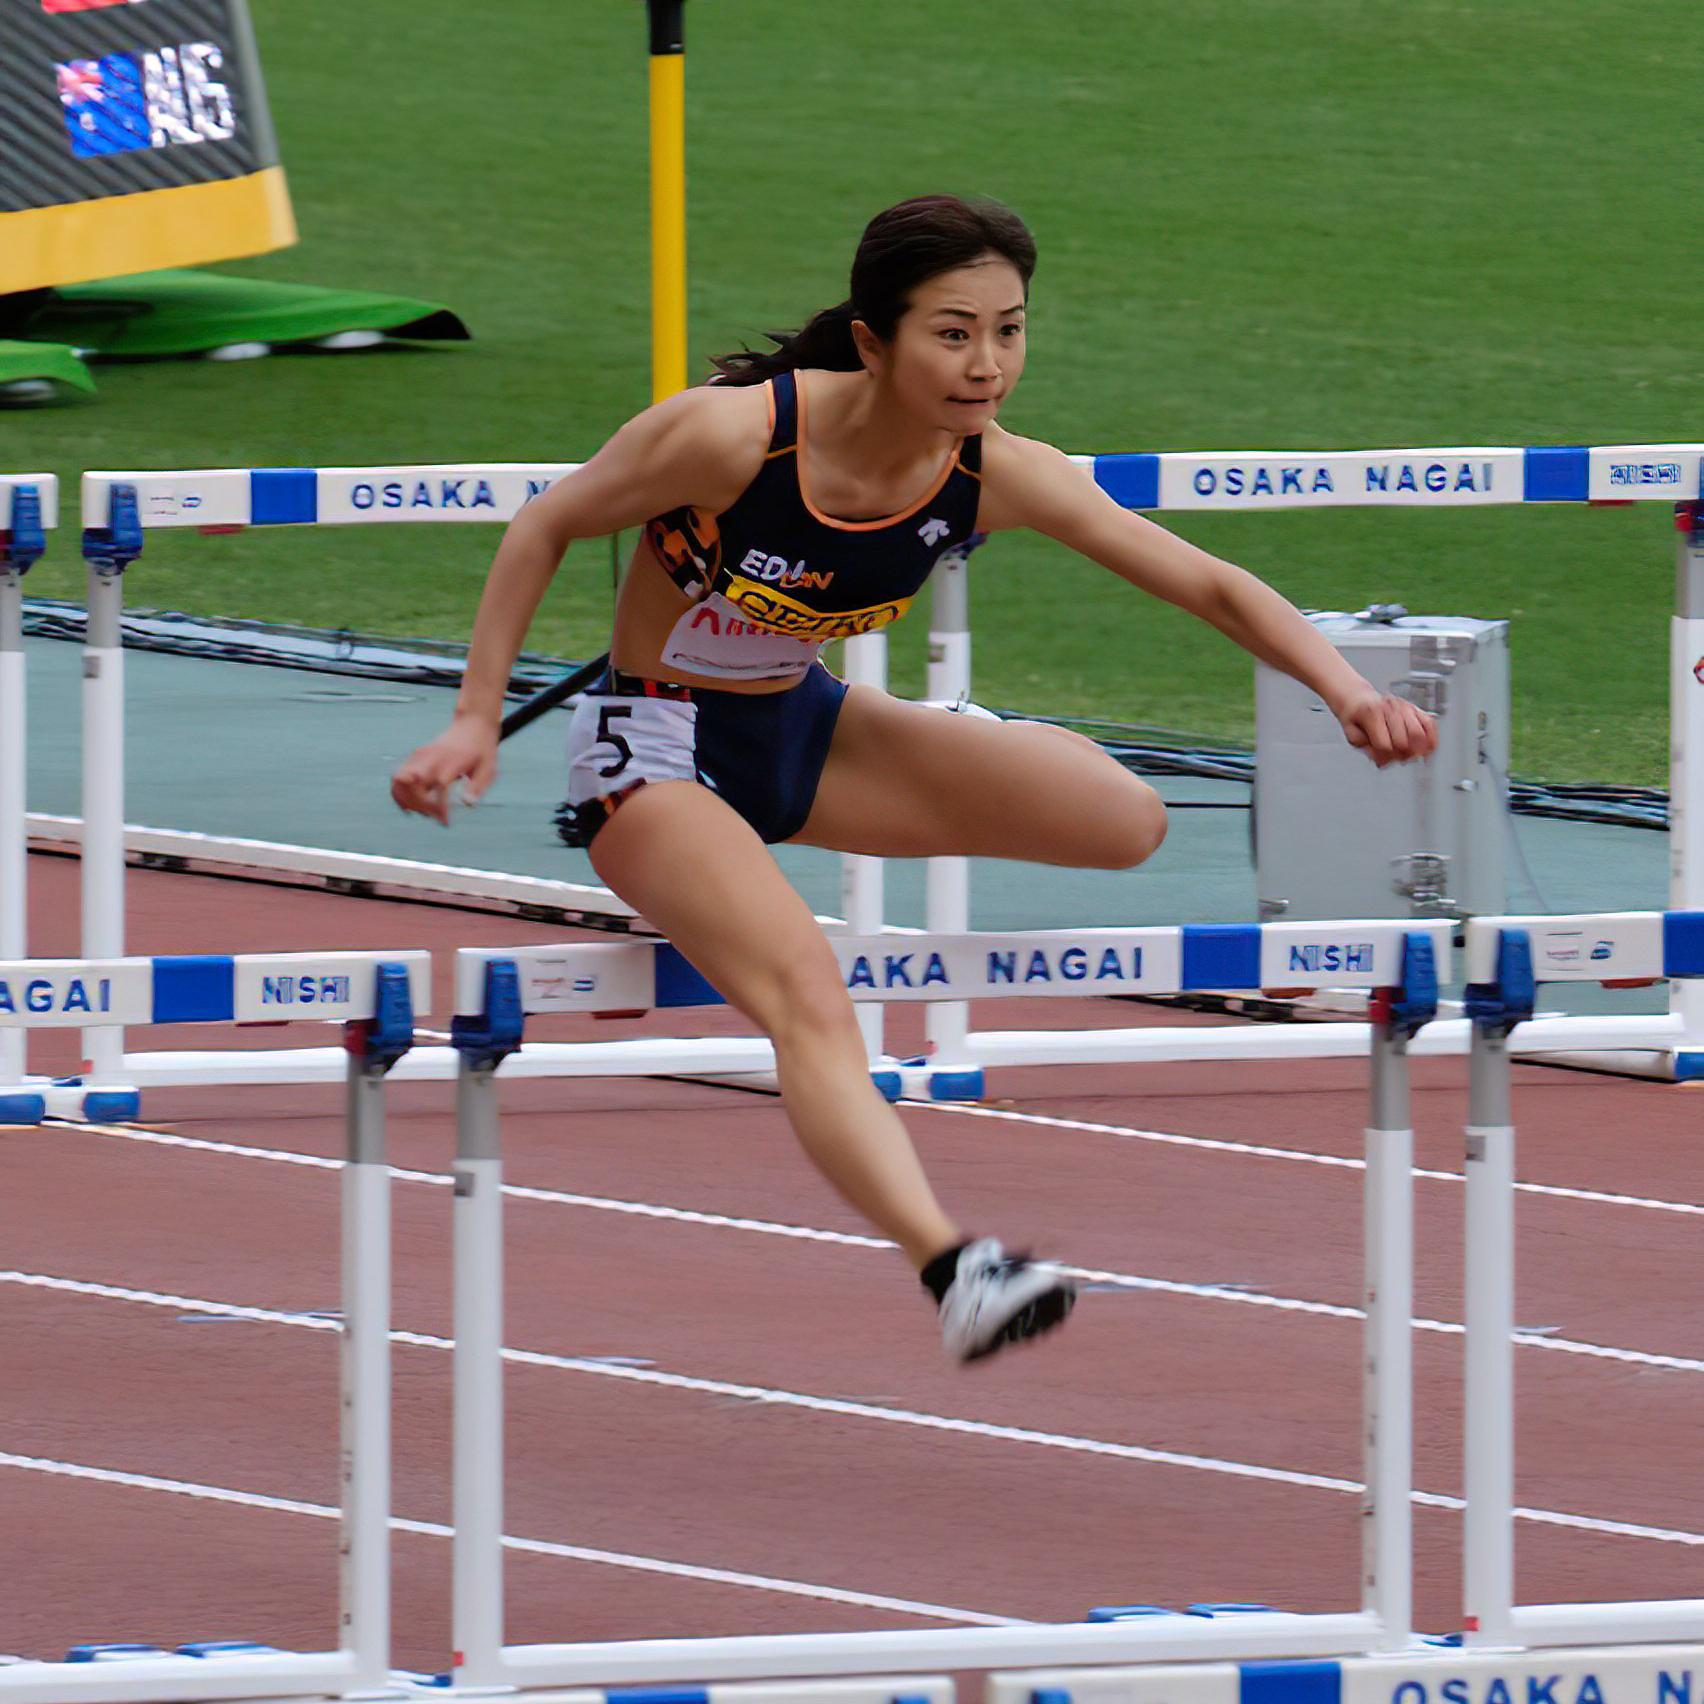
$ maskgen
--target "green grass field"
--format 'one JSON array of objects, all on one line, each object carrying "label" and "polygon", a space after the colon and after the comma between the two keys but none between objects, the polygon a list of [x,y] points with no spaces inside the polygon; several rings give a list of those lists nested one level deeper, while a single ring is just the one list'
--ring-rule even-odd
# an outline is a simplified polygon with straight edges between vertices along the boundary
[{"label": "green grass field", "polygon": [[[838,299],[861,223],[890,200],[935,187],[1000,195],[1030,219],[1042,248],[1032,307],[1030,368],[1005,422],[1073,450],[1664,441],[1700,438],[1693,211],[1700,187],[1693,10],[1675,0],[1199,0],[1153,9],[1107,0],[1052,6],[1009,0],[872,0],[833,9],[804,0],[694,0],[688,7],[691,332],[700,358]],[[54,469],[583,457],[649,396],[645,29],[638,0],[513,0],[478,15],[401,0],[253,0],[303,244],[240,269],[271,277],[413,293],[450,302],[475,330],[472,346],[221,365],[194,362],[103,368],[98,401],[0,417],[0,465]],[[1314,607],[1401,600],[1413,609],[1513,618],[1516,768],[1545,777],[1659,781],[1665,772],[1671,524],[1661,504],[1628,509],[1182,517],[1177,528]],[[1218,636],[1041,540],[1001,537],[978,557],[972,579],[978,692],[985,702],[1247,739],[1253,733],[1249,662]],[[157,535],[128,582],[133,603],[406,634],[464,637],[494,536],[464,528],[390,528],[208,540]],[[532,637],[535,648],[583,656],[603,647],[611,601],[610,549],[577,545]],[[75,554],[64,545],[29,581],[39,595],[77,596]],[[922,621],[896,632],[895,684],[921,684]]]}]

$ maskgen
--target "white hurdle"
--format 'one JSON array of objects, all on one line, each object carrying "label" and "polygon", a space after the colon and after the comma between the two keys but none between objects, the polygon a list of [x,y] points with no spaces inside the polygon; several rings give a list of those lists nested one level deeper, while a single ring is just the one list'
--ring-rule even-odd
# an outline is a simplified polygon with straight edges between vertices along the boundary
[{"label": "white hurdle", "polygon": [[[454,1643],[458,1686],[485,1688],[636,1684],[993,1667],[999,1664],[1307,1655],[1404,1648],[1411,1636],[1412,1143],[1406,1063],[1408,1040],[1433,1014],[1439,968],[1448,965],[1450,925],[1379,922],[1207,926],[832,940],[856,1001],[963,1001],[976,998],[1093,993],[1109,981],[1151,993],[1201,988],[1350,985],[1372,990],[1375,1022],[1368,1141],[1366,1247],[1364,1578],[1360,1610],[1312,1616],[1273,1611],[1209,1619],[814,1635],[676,1639],[508,1647],[503,1642],[502,1209],[497,1068],[521,1046],[527,1016],[714,1004],[717,995],[676,950],[660,942],[460,951],[453,1036],[460,1058],[455,1203]],[[679,1065],[658,1056],[657,1070],[689,1070],[699,1043],[684,1042]]]},{"label": "white hurdle", "polygon": [[[22,614],[22,579],[46,551],[46,533],[57,526],[58,482],[52,474],[0,475],[0,960],[22,959],[27,953],[27,820],[26,815],[27,713]],[[22,1030],[0,1030],[0,1118],[31,1122],[40,1117],[39,1097],[25,1090],[26,1038]]]},{"label": "white hurdle", "polygon": [[414,1018],[430,1006],[430,955],[422,950],[391,953],[352,952],[0,962],[0,1033],[33,1028],[76,1028],[101,1015],[126,1023],[270,1023],[312,1017],[339,1020],[345,1025],[346,1161],[342,1171],[340,1640],[332,1652],[145,1656],[122,1662],[25,1662],[0,1666],[0,1704],[145,1704],[330,1695],[390,1696],[390,1553],[390,1201],[384,1115],[384,1082],[391,1067],[411,1046]]},{"label": "white hurdle", "polygon": [[[1104,490],[1127,509],[1158,512],[1242,511],[1359,507],[1449,509],[1515,504],[1671,502],[1677,523],[1676,601],[1670,639],[1670,907],[1679,910],[1704,908],[1704,703],[1696,672],[1704,658],[1704,445],[1694,444],[1264,452],[1203,452],[1078,456]],[[917,1092],[951,1098],[979,1093],[977,1070],[998,1065],[1224,1059],[1348,1057],[1366,1052],[1368,1031],[1362,1023],[1172,1028],[1149,1026],[1081,1032],[970,1031],[943,1017],[934,1069],[922,1072]],[[1522,1053],[1654,1050],[1675,1078],[1704,1077],[1704,987],[1676,980],[1666,1016],[1541,1017],[1523,1025],[1513,1044]],[[936,578],[931,622],[929,698],[961,701],[972,697],[967,579],[961,571]],[[926,927],[936,933],[970,927],[959,878],[935,867],[963,860],[935,860],[930,867]],[[1417,1055],[1469,1051],[1471,1027],[1465,1020],[1442,1020],[1416,1039]]]}]

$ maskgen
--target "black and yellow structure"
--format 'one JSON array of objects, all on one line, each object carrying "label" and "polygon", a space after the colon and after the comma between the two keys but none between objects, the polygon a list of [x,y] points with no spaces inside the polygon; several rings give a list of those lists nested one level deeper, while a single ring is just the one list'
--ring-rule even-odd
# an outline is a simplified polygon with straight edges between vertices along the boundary
[{"label": "black and yellow structure", "polygon": [[684,0],[647,0],[650,36],[649,86],[652,270],[653,396],[657,402],[687,387],[686,201],[685,196],[685,95]]}]

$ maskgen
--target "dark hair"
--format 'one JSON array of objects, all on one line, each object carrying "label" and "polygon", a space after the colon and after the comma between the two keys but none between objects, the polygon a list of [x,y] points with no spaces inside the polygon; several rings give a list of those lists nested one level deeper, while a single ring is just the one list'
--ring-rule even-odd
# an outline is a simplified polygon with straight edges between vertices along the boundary
[{"label": "dark hair", "polygon": [[1012,263],[1027,290],[1038,258],[1034,238],[1020,217],[1002,204],[986,198],[967,200],[948,195],[929,195],[905,200],[876,215],[866,226],[853,261],[848,300],[816,314],[800,331],[765,334],[777,347],[768,353],[746,349],[711,359],[721,384],[760,384],[780,372],[805,367],[856,372],[862,365],[851,333],[853,319],[861,319],[884,341],[891,338],[916,286],[947,271],[969,264],[991,252]]}]

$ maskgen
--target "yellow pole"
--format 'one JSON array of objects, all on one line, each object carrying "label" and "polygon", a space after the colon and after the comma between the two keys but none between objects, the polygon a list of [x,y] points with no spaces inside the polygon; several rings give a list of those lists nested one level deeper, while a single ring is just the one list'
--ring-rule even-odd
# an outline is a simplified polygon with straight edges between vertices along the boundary
[{"label": "yellow pole", "polygon": [[650,28],[650,162],[651,184],[653,399],[659,401],[687,387],[687,353],[684,50],[684,0],[647,0]]}]

